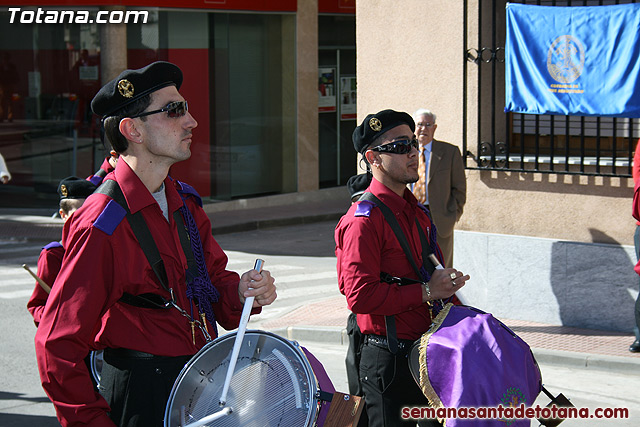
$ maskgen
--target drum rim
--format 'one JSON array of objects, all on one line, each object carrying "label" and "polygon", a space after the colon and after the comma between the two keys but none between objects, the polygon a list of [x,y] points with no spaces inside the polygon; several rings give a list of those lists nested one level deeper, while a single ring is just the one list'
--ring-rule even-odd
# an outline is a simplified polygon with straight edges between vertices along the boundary
[{"label": "drum rim", "polygon": [[[250,336],[268,336],[292,348],[301,360],[303,366],[311,388],[311,403],[316,402],[310,405],[311,412],[309,419],[311,423],[309,426],[314,425],[316,419],[318,415],[320,402],[317,397],[320,389],[318,380],[306,355],[297,341],[292,341],[274,333],[267,331],[251,329],[245,331],[245,337]],[[174,382],[165,409],[163,427],[170,427],[170,414],[175,398],[177,390],[185,376],[199,359],[205,353],[212,347],[221,342],[231,339],[237,335],[237,331],[233,331],[218,337],[204,346],[187,362]]]},{"label": "drum rim", "polygon": [[96,365],[96,360],[98,360],[98,354],[103,354],[103,350],[102,349],[100,350],[94,350],[90,352],[90,362],[91,374],[99,387],[100,384],[101,378],[101,371],[99,371]]}]

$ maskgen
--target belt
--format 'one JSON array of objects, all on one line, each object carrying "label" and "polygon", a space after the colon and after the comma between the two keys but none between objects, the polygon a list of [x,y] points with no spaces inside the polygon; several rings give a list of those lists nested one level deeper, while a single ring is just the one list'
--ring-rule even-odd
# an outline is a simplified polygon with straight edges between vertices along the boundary
[{"label": "belt", "polygon": [[144,360],[153,359],[157,359],[166,358],[166,356],[157,356],[153,354],[134,350],[123,348],[106,348],[104,351],[106,356],[116,357],[122,359],[146,359]]},{"label": "belt", "polygon": [[[373,345],[377,347],[388,349],[388,342],[387,337],[382,336],[373,334],[366,334],[364,340],[365,344]],[[411,346],[414,342],[413,340],[403,339],[398,339],[398,351],[408,351]]]}]

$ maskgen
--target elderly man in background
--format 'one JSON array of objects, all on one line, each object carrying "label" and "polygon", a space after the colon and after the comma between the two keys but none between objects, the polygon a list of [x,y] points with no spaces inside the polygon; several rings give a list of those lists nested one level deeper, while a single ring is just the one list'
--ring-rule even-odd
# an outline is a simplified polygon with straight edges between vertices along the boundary
[{"label": "elderly man in background", "polygon": [[412,190],[418,201],[429,208],[437,230],[437,240],[444,257],[444,265],[450,268],[453,264],[453,233],[455,224],[461,217],[466,199],[466,179],[462,157],[458,147],[449,143],[435,140],[434,135],[437,128],[436,115],[427,109],[421,109],[414,112],[415,134],[419,143],[419,180],[412,186]]}]

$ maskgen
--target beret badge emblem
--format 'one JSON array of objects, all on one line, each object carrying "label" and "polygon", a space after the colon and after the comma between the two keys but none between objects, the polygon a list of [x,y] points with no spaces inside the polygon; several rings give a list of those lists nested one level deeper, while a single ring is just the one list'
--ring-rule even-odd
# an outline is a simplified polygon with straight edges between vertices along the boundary
[{"label": "beret badge emblem", "polygon": [[129,81],[125,79],[121,79],[117,84],[118,90],[121,95],[126,98],[132,98],[134,94],[134,88],[133,84]]},{"label": "beret badge emblem", "polygon": [[370,127],[373,131],[378,132],[382,129],[382,124],[380,120],[378,118],[374,117],[371,120],[370,118],[369,125]]}]

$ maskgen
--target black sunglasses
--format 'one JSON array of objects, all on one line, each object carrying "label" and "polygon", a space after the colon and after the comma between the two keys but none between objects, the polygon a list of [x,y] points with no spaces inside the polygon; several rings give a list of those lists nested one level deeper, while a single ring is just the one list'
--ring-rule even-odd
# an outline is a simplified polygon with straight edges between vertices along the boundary
[{"label": "black sunglasses", "polygon": [[400,139],[402,140],[397,140],[390,143],[371,148],[372,151],[376,151],[381,153],[402,154],[407,154],[411,152],[412,148],[419,150],[419,147],[417,139]]},{"label": "black sunglasses", "polygon": [[176,101],[168,104],[162,109],[145,112],[129,117],[134,118],[142,117],[163,112],[167,112],[167,116],[170,118],[178,118],[184,116],[188,110],[188,106],[187,101]]}]

